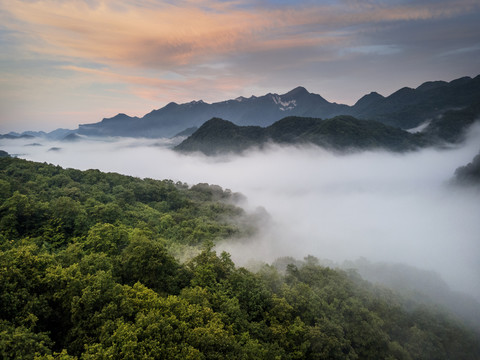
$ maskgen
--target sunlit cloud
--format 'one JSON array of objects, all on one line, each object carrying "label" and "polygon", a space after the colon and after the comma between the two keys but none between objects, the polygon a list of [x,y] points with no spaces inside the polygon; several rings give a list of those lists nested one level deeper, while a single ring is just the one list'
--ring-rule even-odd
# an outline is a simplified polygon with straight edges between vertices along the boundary
[{"label": "sunlit cloud", "polygon": [[158,101],[168,101],[172,98],[172,94],[175,94],[175,101],[189,101],[195,98],[195,94],[202,94],[202,90],[206,87],[214,89],[218,89],[219,93],[226,94],[234,94],[248,84],[248,80],[241,77],[229,76],[231,77],[209,78],[208,76],[196,77],[180,77],[173,79],[168,79],[160,77],[153,77],[133,75],[126,75],[121,72],[115,72],[108,69],[96,69],[81,67],[73,65],[66,65],[61,67],[63,69],[87,75],[97,79],[101,78],[103,81],[115,83],[125,83],[129,84],[131,93],[142,98]]},{"label": "sunlit cloud", "polygon": [[[109,95],[116,92],[120,113],[125,111],[121,106],[128,96],[139,100],[135,115],[141,116],[147,107],[145,100],[154,101],[150,109],[171,101],[181,102],[200,98],[212,102],[239,96],[260,95],[267,92],[283,92],[301,84],[332,101],[352,103],[365,93],[371,91],[388,92],[407,85],[406,81],[420,81],[417,71],[423,71],[422,81],[438,79],[447,80],[466,75],[477,76],[473,59],[460,69],[458,57],[474,57],[478,52],[478,40],[471,36],[479,26],[471,19],[464,24],[461,19],[474,16],[480,12],[480,4],[475,0],[441,1],[365,1],[343,0],[322,2],[306,1],[249,1],[187,0],[182,1],[126,0],[48,0],[40,1],[0,0],[0,42],[5,50],[0,56],[0,74],[10,79],[1,83],[3,96],[0,102],[15,108],[19,116],[24,105],[10,101],[19,97],[13,93],[28,73],[26,85],[40,95],[44,81],[60,81],[51,89],[57,89],[58,98],[80,94],[84,97],[104,96],[99,88],[105,88]],[[408,63],[412,72],[393,79],[397,70]],[[443,54],[447,54],[436,68],[431,66],[430,60]],[[98,119],[105,115],[99,107]],[[35,66],[40,60],[49,65]],[[367,89],[360,84],[373,83]],[[45,80],[46,73],[55,80]],[[19,58],[29,62],[18,62]]]},{"label": "sunlit cloud", "polygon": [[236,46],[247,41],[251,30],[247,30],[250,24],[259,23],[259,15],[242,11],[232,13],[214,14],[195,7],[181,7],[164,3],[154,9],[133,6],[126,4],[103,2],[94,7],[82,2],[55,2],[51,1],[28,3],[16,1],[14,5],[10,5],[7,11],[16,19],[21,21],[21,26],[27,26],[27,31],[35,34],[42,42],[28,44],[34,52],[82,58],[94,61],[133,66],[155,67],[164,69],[174,66],[180,66],[193,62],[192,58],[206,58],[211,54],[219,54],[231,51]]},{"label": "sunlit cloud", "polygon": [[[192,1],[175,3],[159,2],[141,2],[103,1],[99,2],[59,1],[26,2],[12,0],[4,10],[14,19],[8,26],[40,41],[32,41],[27,44],[33,52],[79,58],[102,63],[169,69],[200,63],[247,51],[262,51],[280,49],[293,49],[306,46],[312,47],[335,43],[339,46],[349,45],[347,36],[339,37],[334,32],[353,26],[371,26],[376,23],[449,17],[470,10],[476,3],[466,0],[452,3],[400,5],[394,6],[379,3],[349,2],[347,7],[336,5],[311,5],[289,6],[272,9],[259,7],[250,8],[240,7],[236,2]],[[347,31],[349,37],[354,36],[355,30]]]}]

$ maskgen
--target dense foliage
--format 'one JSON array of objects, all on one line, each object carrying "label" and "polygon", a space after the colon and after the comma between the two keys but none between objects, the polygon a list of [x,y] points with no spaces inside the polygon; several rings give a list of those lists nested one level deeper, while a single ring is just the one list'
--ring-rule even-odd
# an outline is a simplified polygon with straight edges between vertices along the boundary
[{"label": "dense foliage", "polygon": [[235,234],[240,229],[227,221],[231,217],[242,215],[243,210],[230,204],[236,195],[228,190],[224,191],[219,187],[206,184],[199,184],[189,188],[186,184],[135,178],[112,173],[106,174],[96,170],[81,171],[73,169],[63,169],[50,165],[6,158],[1,161],[1,209],[2,218],[0,224],[2,233],[11,240],[29,237],[40,245],[55,248],[61,248],[78,239],[87,236],[95,226],[112,227],[126,231],[131,228],[137,228],[159,236],[169,245],[179,244],[194,245]]},{"label": "dense foliage", "polygon": [[[399,298],[388,291],[373,287],[354,274],[320,266],[315,258],[309,256],[302,263],[292,264],[288,261],[277,267],[264,265],[255,273],[236,267],[227,253],[217,254],[210,245],[218,239],[247,233],[252,230],[228,221],[244,216],[243,211],[229,203],[234,195],[218,187],[202,184],[190,187],[183,184],[102,173],[96,170],[81,171],[2,157],[0,165],[0,357],[4,359],[351,359],[475,359],[480,357],[480,351],[476,335],[445,314],[425,307],[414,307],[407,312]],[[201,244],[204,250],[182,263],[170,254],[177,244],[187,247]]]}]

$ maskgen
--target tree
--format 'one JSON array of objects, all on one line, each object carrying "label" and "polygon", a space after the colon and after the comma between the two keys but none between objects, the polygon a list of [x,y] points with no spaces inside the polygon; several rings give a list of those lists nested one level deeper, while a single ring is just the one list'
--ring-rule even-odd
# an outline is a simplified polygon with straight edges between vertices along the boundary
[{"label": "tree", "polygon": [[128,244],[128,232],[125,226],[121,225],[117,226],[110,224],[105,224],[99,223],[90,228],[90,229],[83,245],[85,250],[87,253],[92,251],[97,252],[104,252],[110,255],[118,255]]},{"label": "tree", "polygon": [[122,252],[119,259],[119,273],[124,283],[131,285],[137,282],[141,282],[150,288],[162,293],[169,294],[173,294],[178,293],[183,286],[187,285],[186,273],[172,256],[168,254],[166,249],[159,240],[150,239],[144,231],[134,230],[130,236],[131,239],[129,244]]},{"label": "tree", "polygon": [[42,356],[50,355],[52,343],[47,334],[34,332],[23,326],[16,327],[4,320],[0,320],[0,357],[5,360],[32,360]]}]

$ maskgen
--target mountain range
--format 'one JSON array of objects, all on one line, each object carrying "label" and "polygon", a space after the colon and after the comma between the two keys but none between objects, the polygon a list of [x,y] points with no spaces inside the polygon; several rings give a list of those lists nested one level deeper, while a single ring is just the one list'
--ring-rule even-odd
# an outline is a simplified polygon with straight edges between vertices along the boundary
[{"label": "mountain range", "polygon": [[47,138],[53,140],[58,140],[69,139],[69,135],[76,133],[76,130],[72,130],[68,129],[59,128],[50,132],[38,131],[26,131],[21,133],[13,132],[7,133],[9,134],[0,135],[0,139],[32,139],[37,137],[40,138]]},{"label": "mountain range", "polygon": [[290,117],[284,118],[265,128],[257,126],[238,126],[229,121],[217,118],[213,118],[205,123],[194,133],[174,148],[178,151],[185,152],[199,151],[209,155],[214,155],[231,152],[241,152],[251,147],[262,147],[267,143],[290,144],[312,144],[335,150],[363,149],[382,148],[392,151],[402,151],[413,150],[426,144],[426,138],[418,134],[412,134],[406,131],[374,121],[360,120],[350,116],[343,115],[324,120],[316,118]]},{"label": "mountain range", "polygon": [[187,135],[211,118],[219,118],[226,119],[239,126],[259,126],[266,127],[283,118],[290,116],[321,118],[330,118],[340,115],[348,115],[365,120],[373,120],[402,129],[413,128],[428,120],[435,119],[449,110],[467,107],[480,98],[480,75],[474,78],[464,77],[449,82],[439,81],[427,82],[414,89],[405,87],[386,97],[374,92],[364,96],[351,106],[329,102],[319,95],[308,92],[304,87],[298,87],[282,95],[270,93],[259,97],[253,96],[247,98],[243,97],[210,104],[201,100],[182,104],[172,102],[160,109],[152,111],[142,117],[132,117],[125,114],[119,114],[111,118],[104,118],[101,122],[80,125],[76,132],[81,135],[96,136],[119,136],[156,138],[161,137],[172,137],[188,129]]},{"label": "mountain range", "polygon": [[[209,104],[201,100],[182,104],[172,102],[164,107],[150,112],[142,117],[132,117],[121,113],[111,118],[105,118],[100,122],[89,124],[80,124],[77,130],[58,129],[48,133],[28,131],[21,134],[13,132],[5,135],[0,135],[0,138],[12,139],[28,137],[39,137],[57,140],[74,140],[78,138],[74,135],[103,137],[107,136],[156,138],[181,136],[186,137],[191,135],[207,121],[213,118],[227,119],[237,126],[252,126],[267,127],[284,118],[293,117],[316,118],[328,119],[343,115],[352,116],[361,120],[372,120],[401,129],[424,130],[430,123],[428,131],[431,138],[436,137],[453,142],[459,136],[466,122],[470,123],[473,116],[477,116],[480,100],[480,75],[473,78],[463,77],[450,82],[440,81],[426,82],[414,89],[405,87],[386,97],[374,92],[362,97],[352,106],[328,102],[320,95],[311,93],[301,86],[281,95],[271,93],[261,96],[243,97]],[[445,138],[452,135],[452,139]]]},{"label": "mountain range", "polygon": [[450,110],[422,125],[422,129],[418,128],[408,131],[373,120],[360,120],[348,115],[342,115],[329,119],[310,118],[290,116],[278,121],[267,127],[253,126],[239,126],[222,119],[214,118],[206,122],[197,130],[175,147],[175,150],[183,152],[202,152],[207,155],[214,155],[228,153],[238,153],[252,147],[262,148],[266,144],[270,143],[285,144],[312,144],[337,151],[364,150],[379,148],[397,152],[402,152],[416,149],[427,146],[442,146],[461,142],[468,128],[480,118],[480,99],[468,107],[456,110]]}]

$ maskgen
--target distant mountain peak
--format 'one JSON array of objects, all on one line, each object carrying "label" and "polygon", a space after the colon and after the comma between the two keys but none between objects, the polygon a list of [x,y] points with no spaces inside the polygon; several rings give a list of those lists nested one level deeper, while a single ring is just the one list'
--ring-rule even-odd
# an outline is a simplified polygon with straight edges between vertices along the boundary
[{"label": "distant mountain peak", "polygon": [[197,101],[198,100],[194,100],[189,103],[190,104],[194,105],[201,104],[206,104],[203,100],[199,100]]},{"label": "distant mountain peak", "polygon": [[388,97],[391,99],[395,99],[395,101],[405,101],[406,103],[411,100],[408,98],[414,98],[415,96],[415,89],[408,87],[403,87],[395,92]]},{"label": "distant mountain peak", "polygon": [[169,103],[164,107],[166,108],[170,108],[179,106],[179,104],[175,102],[171,102]]},{"label": "distant mountain peak", "polygon": [[376,103],[381,101],[386,98],[374,91],[370,92],[372,93],[363,96],[355,103],[354,107],[358,110],[362,110],[366,109],[371,106],[372,106]]},{"label": "distant mountain peak", "polygon": [[380,94],[376,92],[370,92],[369,94],[365,95],[356,102],[354,106],[358,108],[361,107],[371,106],[374,102],[384,99],[384,97]]},{"label": "distant mountain peak", "polygon": [[124,113],[118,113],[118,114],[110,118],[105,118],[101,121],[104,122],[109,122],[113,121],[124,120],[131,119],[131,117],[130,117]]},{"label": "distant mountain peak", "polygon": [[295,88],[283,95],[281,96],[290,97],[297,97],[310,94],[307,89],[301,86],[299,86]]},{"label": "distant mountain peak", "polygon": [[427,81],[429,82],[425,82],[418,87],[417,86],[416,90],[423,91],[428,91],[442,87],[448,85],[448,83],[444,81]]},{"label": "distant mountain peak", "polygon": [[217,117],[214,117],[206,121],[203,125],[214,124],[234,124],[231,121],[225,120],[221,118]]}]

